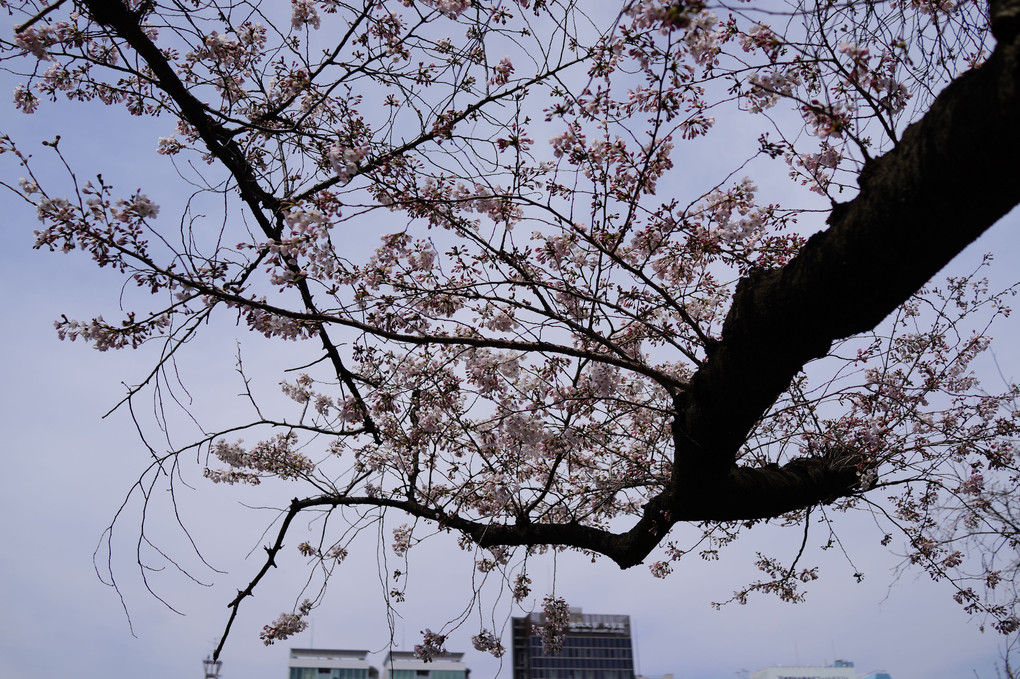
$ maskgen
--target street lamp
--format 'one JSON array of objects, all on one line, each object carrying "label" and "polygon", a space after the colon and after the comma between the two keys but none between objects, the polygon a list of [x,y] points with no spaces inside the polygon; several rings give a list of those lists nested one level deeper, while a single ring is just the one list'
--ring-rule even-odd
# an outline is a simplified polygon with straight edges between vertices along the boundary
[{"label": "street lamp", "polygon": [[211,656],[208,656],[203,662],[205,674],[205,679],[218,679],[220,669],[222,664],[222,660],[213,660]]}]

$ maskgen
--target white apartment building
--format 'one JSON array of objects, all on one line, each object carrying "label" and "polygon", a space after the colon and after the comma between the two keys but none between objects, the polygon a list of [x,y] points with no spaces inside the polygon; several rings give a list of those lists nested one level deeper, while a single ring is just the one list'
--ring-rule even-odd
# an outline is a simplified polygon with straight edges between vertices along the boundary
[{"label": "white apartment building", "polygon": [[771,667],[759,670],[751,674],[749,679],[858,679],[853,661],[837,660],[830,666],[789,666]]},{"label": "white apartment building", "polygon": [[390,651],[385,660],[382,679],[467,679],[469,674],[468,668],[462,661],[464,653],[447,653],[436,657],[428,662],[416,658],[413,652]]},{"label": "white apartment building", "polygon": [[369,650],[323,649],[307,649],[291,648],[288,665],[289,669],[289,679],[378,679],[379,674],[377,669],[371,666],[367,659]]}]

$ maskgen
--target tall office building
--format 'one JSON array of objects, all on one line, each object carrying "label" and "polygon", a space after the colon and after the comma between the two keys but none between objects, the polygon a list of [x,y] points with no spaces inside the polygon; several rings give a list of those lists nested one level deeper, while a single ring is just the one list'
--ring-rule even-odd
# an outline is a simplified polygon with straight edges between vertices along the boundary
[{"label": "tall office building", "polygon": [[512,618],[513,658],[513,679],[635,679],[629,615],[585,614],[578,608],[570,608],[568,626],[561,653],[548,656],[543,649],[541,631],[545,621],[544,613],[532,613],[525,618]]},{"label": "tall office building", "polygon": [[314,649],[291,648],[290,652],[289,665],[289,679],[377,679],[379,675],[378,670],[370,665],[367,658],[369,652],[364,650]]}]

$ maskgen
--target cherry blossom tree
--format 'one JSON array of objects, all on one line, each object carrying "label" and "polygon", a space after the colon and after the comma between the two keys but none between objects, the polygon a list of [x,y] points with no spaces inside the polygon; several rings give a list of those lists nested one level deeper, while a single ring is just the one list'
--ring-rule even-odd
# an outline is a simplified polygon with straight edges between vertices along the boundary
[{"label": "cherry blossom tree", "polygon": [[[1016,288],[991,289],[981,273],[932,280],[949,261],[1020,202],[1020,9],[1018,0],[759,1],[635,0],[614,5],[556,0],[292,0],[288,8],[255,0],[8,0],[17,27],[0,41],[4,69],[20,77],[12,102],[25,115],[46,107],[114,106],[167,125],[152,148],[194,196],[219,198],[219,215],[158,199],[159,187],[115,187],[89,167],[89,180],[66,159],[56,136],[35,156],[18,140],[3,136],[5,186],[36,208],[36,248],[83,253],[139,288],[123,318],[58,319],[56,333],[104,351],[157,343],[161,359],[126,395],[125,405],[152,391],[216,317],[278,342],[276,373],[292,409],[269,413],[249,389],[252,417],[154,453],[137,489],[150,488],[196,460],[211,494],[217,484],[288,482],[296,495],[274,528],[264,565],[232,602],[229,626],[287,543],[329,578],[358,531],[385,516],[404,516],[388,548],[403,558],[436,530],[455,533],[483,572],[498,570],[518,602],[532,593],[526,564],[546,550],[574,549],[666,578],[686,558],[718,558],[721,549],[765,521],[806,532],[822,514],[828,531],[845,512],[870,512],[879,527],[875,538],[939,581],[978,622],[1011,636],[1018,630],[1018,386],[978,383],[974,368]],[[735,602],[766,592],[796,602],[818,571],[799,562],[759,554],[760,580],[737,586]],[[305,628],[313,597],[264,628],[266,644]],[[546,644],[555,650],[567,604],[552,592],[545,598]],[[426,630],[417,651],[426,660],[442,650],[446,632]],[[334,519],[319,533],[302,533],[294,519],[317,513]],[[480,629],[474,645],[499,656],[505,649],[491,630]],[[680,539],[678,524],[695,528],[695,540]],[[63,182],[40,166],[66,168]]]}]

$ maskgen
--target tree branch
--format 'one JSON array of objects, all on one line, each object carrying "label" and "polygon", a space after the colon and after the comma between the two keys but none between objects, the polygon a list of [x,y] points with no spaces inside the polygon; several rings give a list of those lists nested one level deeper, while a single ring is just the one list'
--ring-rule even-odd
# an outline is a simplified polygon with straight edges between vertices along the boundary
[{"label": "tree branch", "polygon": [[[936,99],[926,116],[906,130],[899,145],[885,156],[868,162],[861,175],[859,196],[847,203],[835,205],[828,220],[830,228],[812,237],[786,267],[741,279],[725,322],[720,343],[676,400],[674,490],[677,498],[725,492],[759,486],[745,477],[772,472],[736,468],[738,451],[758,421],[808,361],[825,356],[833,341],[873,328],[1020,201],[1020,49],[1016,25],[1009,34],[1000,29],[1000,42],[987,63],[957,78]],[[747,518],[773,512],[764,505],[782,506],[787,503],[776,497],[792,489],[778,488],[761,496],[761,512],[748,506]],[[832,469],[840,479],[845,470]],[[840,481],[825,485],[838,489]]]}]

